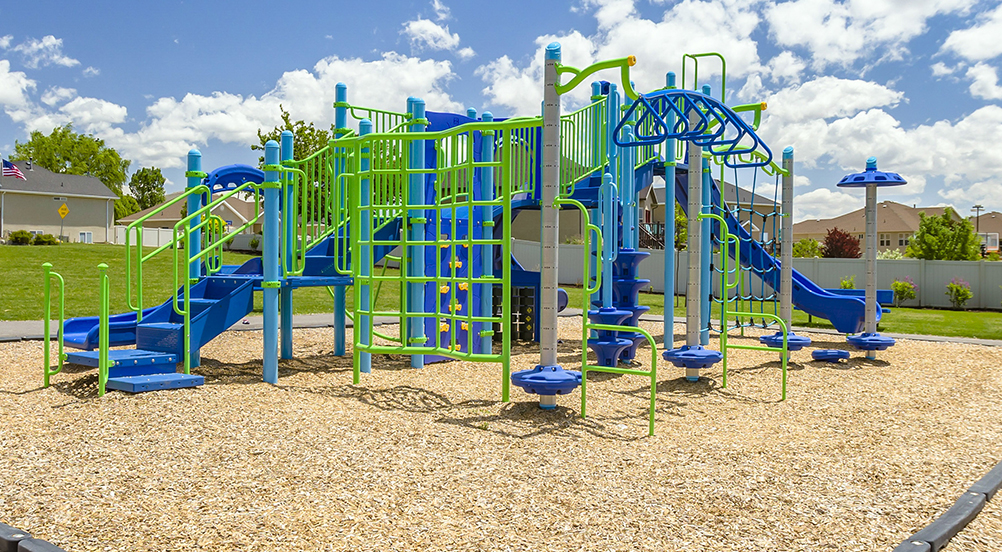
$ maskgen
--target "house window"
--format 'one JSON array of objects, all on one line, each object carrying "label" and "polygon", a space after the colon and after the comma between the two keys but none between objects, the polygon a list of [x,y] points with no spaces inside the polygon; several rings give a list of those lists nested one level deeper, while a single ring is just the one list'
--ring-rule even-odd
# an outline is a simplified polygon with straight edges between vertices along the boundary
[{"label": "house window", "polygon": [[29,230],[30,234],[32,234],[32,236],[42,235],[44,233],[40,230]]},{"label": "house window", "polygon": [[859,234],[858,233],[857,238],[860,242],[863,242],[865,237],[865,235],[863,234]]},{"label": "house window", "polygon": [[92,232],[79,232],[79,243],[93,244],[93,236]]},{"label": "house window", "polygon": [[908,234],[898,234],[898,246],[908,246],[910,242],[910,237],[912,237]]},{"label": "house window", "polygon": [[890,234],[880,233],[879,236],[879,246],[883,247],[891,245],[891,241]]}]

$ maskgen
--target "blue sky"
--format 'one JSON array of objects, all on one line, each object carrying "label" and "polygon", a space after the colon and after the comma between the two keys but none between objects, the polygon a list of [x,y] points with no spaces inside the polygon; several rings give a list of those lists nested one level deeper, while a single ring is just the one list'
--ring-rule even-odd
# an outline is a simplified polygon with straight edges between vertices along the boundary
[{"label": "blue sky", "polygon": [[[580,67],[607,58],[637,55],[633,76],[639,90],[660,88],[669,69],[680,73],[682,54],[716,51],[727,57],[728,103],[769,102],[761,132],[775,152],[791,144],[797,155],[796,219],[834,216],[863,205],[862,193],[834,188],[841,175],[861,170],[867,156],[877,155],[882,169],[900,172],[910,185],[882,191],[880,198],[925,206],[951,204],[965,215],[976,202],[1002,212],[1002,87],[997,80],[1002,61],[1002,5],[999,1],[953,0],[630,1],[610,0],[463,2],[444,0],[399,1],[349,2],[158,2],[58,2],[38,0],[0,4],[0,151],[6,157],[30,132],[72,122],[78,131],[93,133],[133,161],[132,171],[148,165],[162,168],[173,191],[182,184],[184,155],[192,146],[201,149],[206,169],[237,162],[256,163],[256,129],[270,129],[279,121],[279,103],[299,118],[330,125],[335,83],[347,82],[352,103],[403,112],[407,96],[423,97],[432,111],[490,110],[497,116],[536,113],[541,100],[541,48],[554,39],[562,42],[564,63]],[[587,89],[566,98],[568,108],[583,104]]]}]

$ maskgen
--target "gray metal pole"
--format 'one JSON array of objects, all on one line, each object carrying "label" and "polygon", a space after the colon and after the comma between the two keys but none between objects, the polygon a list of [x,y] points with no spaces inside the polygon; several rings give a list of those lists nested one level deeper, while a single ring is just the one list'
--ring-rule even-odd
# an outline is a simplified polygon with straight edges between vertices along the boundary
[{"label": "gray metal pole", "polygon": [[[870,333],[876,333],[876,310],[877,306],[876,297],[876,264],[877,242],[877,185],[871,183],[866,186],[866,264],[865,311],[865,332]],[[871,359],[875,358],[875,351],[867,351],[866,357]]]},{"label": "gray metal pole", "polygon": [[[542,144],[541,239],[541,290],[539,319],[540,335],[540,366],[557,366],[557,316],[559,213],[554,205],[559,189],[560,137],[560,96],[556,89],[558,81],[557,66],[561,60],[560,44],[553,43],[547,46],[545,54]],[[556,397],[543,395],[540,399]]]},{"label": "gray metal pole", "polygon": [[[794,151],[792,147],[788,147],[783,150],[782,167],[785,173],[782,178],[782,195],[781,252],[780,316],[789,329],[792,321],[792,297],[793,231],[793,211]],[[741,266],[738,262],[735,266]]]},{"label": "gray metal pole", "polygon": [[[702,267],[700,251],[701,239],[701,222],[698,218],[702,207],[701,198],[702,180],[702,149],[690,140],[687,142],[688,152],[688,207],[687,211],[688,221],[687,251],[688,263],[688,279],[686,291],[686,346],[700,346],[700,327],[701,273]],[[698,118],[695,113],[688,114],[690,132],[694,132]],[[686,368],[686,377],[698,377],[698,369]]]}]

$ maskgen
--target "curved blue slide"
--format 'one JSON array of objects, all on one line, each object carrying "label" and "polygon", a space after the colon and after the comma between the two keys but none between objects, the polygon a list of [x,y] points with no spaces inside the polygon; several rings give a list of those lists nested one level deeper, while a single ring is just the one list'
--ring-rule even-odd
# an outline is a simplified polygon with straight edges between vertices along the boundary
[{"label": "curved blue slide", "polygon": [[[801,310],[813,316],[829,320],[838,332],[850,334],[862,332],[864,328],[865,304],[863,298],[838,295],[829,292],[818,286],[797,270],[793,268],[792,298],[794,305]],[[740,261],[743,266],[750,266],[761,272],[764,282],[779,293],[780,287],[780,262],[768,253],[758,242],[751,240],[751,236],[727,210],[723,208],[722,213],[727,223],[729,232],[740,237],[742,243]],[[675,176],[676,198],[684,211],[687,207],[687,166],[678,165]],[[714,179],[712,191],[712,201],[714,205],[722,205],[720,190]],[[880,321],[881,309],[877,306],[877,320]]]}]

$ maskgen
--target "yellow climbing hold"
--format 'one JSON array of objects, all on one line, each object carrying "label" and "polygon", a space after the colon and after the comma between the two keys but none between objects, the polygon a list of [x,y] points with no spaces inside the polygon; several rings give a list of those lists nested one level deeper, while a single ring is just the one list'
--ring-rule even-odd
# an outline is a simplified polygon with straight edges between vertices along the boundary
[{"label": "yellow climbing hold", "polygon": [[440,292],[443,294],[447,294],[449,291],[449,287],[448,285],[444,285],[440,287]]},{"label": "yellow climbing hold", "polygon": [[460,290],[464,291],[468,290],[468,283],[464,282],[460,282],[458,286]]}]

